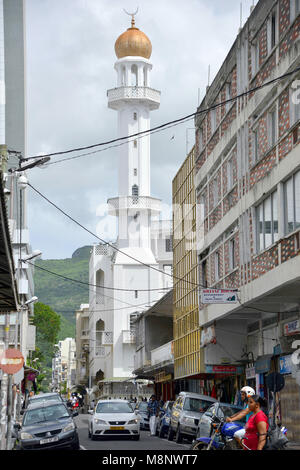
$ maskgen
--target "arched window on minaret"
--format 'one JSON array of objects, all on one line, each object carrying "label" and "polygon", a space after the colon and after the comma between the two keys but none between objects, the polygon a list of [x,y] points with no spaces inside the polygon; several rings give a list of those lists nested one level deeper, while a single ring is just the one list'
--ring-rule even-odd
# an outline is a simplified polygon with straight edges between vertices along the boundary
[{"label": "arched window on minaret", "polygon": [[136,63],[131,66],[131,85],[134,86],[138,86],[138,71]]}]

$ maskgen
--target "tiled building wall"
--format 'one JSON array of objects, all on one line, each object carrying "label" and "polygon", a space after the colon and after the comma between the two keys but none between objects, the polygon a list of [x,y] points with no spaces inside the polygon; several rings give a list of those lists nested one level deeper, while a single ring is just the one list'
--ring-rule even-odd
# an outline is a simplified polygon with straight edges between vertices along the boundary
[{"label": "tiled building wall", "polygon": [[[290,119],[290,89],[292,81],[299,77],[289,77],[283,82],[279,82],[272,87],[265,88],[265,102],[259,102],[256,93],[249,94],[248,97],[234,101],[230,107],[220,106],[217,113],[217,127],[214,133],[211,132],[211,112],[195,120],[202,134],[202,147],[196,138],[196,173],[203,171],[203,165],[208,162],[213,151],[215,160],[220,164],[216,171],[212,170],[206,173],[207,179],[197,188],[197,203],[204,203],[204,236],[209,235],[212,229],[219,228],[220,242],[220,266],[221,273],[220,280],[216,280],[214,254],[210,245],[210,254],[200,260],[206,259],[206,274],[209,287],[236,287],[259,277],[287,259],[300,253],[293,237],[285,239],[280,245],[278,242],[261,253],[257,253],[255,239],[256,224],[253,215],[249,213],[249,246],[251,260],[249,259],[232,272],[228,271],[226,238],[223,232],[222,221],[223,217],[229,214],[249,191],[253,191],[258,183],[263,181],[290,152],[300,143],[300,123],[291,124]],[[294,20],[290,21],[290,0],[277,0],[271,13],[276,12],[277,16],[276,45],[271,51],[269,41],[270,14],[260,21],[258,30],[249,26],[248,60],[249,76],[248,90],[256,87],[284,73],[300,55],[300,41],[298,42],[300,27],[300,15]],[[234,63],[230,72],[225,65],[226,74],[220,79],[220,71],[217,78],[221,88],[212,101],[209,90],[204,101],[205,108],[226,100],[226,82],[231,82],[231,97],[237,96],[238,67]],[[247,149],[243,148],[246,153],[246,167],[242,175],[241,150],[238,145],[238,132],[240,128],[237,119],[248,129]],[[228,168],[228,149],[222,149],[222,141],[228,141],[230,133],[234,150],[231,155],[233,166],[232,186],[230,191],[227,190]],[[270,144],[270,112],[275,108],[276,124],[275,146]],[[259,56],[259,70],[255,72],[253,62],[253,47],[258,42]],[[254,154],[253,131],[258,131],[258,148],[256,159]],[[214,197],[214,180],[217,180],[218,192],[218,203]],[[253,110],[258,106],[257,116]],[[235,235],[239,241],[239,232]],[[217,156],[217,149],[221,151]]]}]

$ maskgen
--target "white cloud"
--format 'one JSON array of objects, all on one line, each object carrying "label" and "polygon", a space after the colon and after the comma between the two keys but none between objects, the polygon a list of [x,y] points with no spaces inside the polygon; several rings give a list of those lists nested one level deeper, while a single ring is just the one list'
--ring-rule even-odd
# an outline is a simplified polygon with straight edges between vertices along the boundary
[{"label": "white cloud", "polygon": [[[28,155],[56,151],[97,143],[117,137],[117,113],[107,108],[106,90],[116,85],[114,43],[120,33],[130,26],[130,19],[123,11],[123,6],[129,11],[136,9],[136,0],[119,1],[95,0],[27,0]],[[149,36],[153,47],[152,57],[153,69],[151,79],[152,87],[162,91],[160,109],[152,113],[152,126],[195,112],[198,99],[198,87],[202,98],[207,82],[207,70],[210,63],[212,79],[220,67],[236,36],[239,25],[239,0],[189,0],[185,2],[181,0],[139,0],[139,11],[135,24]],[[95,232],[99,219],[96,215],[96,207],[117,194],[117,148],[96,155],[49,166],[45,170],[35,169],[30,171],[30,182],[66,211]],[[69,257],[76,248],[95,240],[37,197],[30,194],[29,217],[32,246],[42,249],[44,258]],[[159,197],[169,204],[171,200],[171,181],[186,155],[186,129],[195,126],[192,122],[153,135],[151,141],[151,183],[153,196]],[[244,20],[249,11],[252,0],[244,0]],[[192,131],[188,131],[188,137],[192,145]]]}]

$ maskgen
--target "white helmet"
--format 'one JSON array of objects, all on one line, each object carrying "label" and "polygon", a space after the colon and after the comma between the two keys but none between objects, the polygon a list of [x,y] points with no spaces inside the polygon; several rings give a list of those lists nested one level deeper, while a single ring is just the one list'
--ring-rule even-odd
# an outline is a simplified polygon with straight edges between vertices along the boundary
[{"label": "white helmet", "polygon": [[244,386],[240,391],[245,393],[247,397],[255,395],[255,390],[251,387],[248,386]]}]

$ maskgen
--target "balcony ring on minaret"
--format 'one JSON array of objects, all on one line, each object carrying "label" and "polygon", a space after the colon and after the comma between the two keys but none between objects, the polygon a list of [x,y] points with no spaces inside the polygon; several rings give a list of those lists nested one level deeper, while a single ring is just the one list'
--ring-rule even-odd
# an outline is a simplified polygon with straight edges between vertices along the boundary
[{"label": "balcony ring on minaret", "polygon": [[152,51],[152,46],[151,42],[144,32],[135,27],[135,21],[134,17],[137,12],[131,14],[125,11],[128,15],[132,16],[131,27],[126,31],[119,36],[115,43],[115,52],[118,59],[125,57],[131,56],[142,57],[149,59],[151,55]]}]

